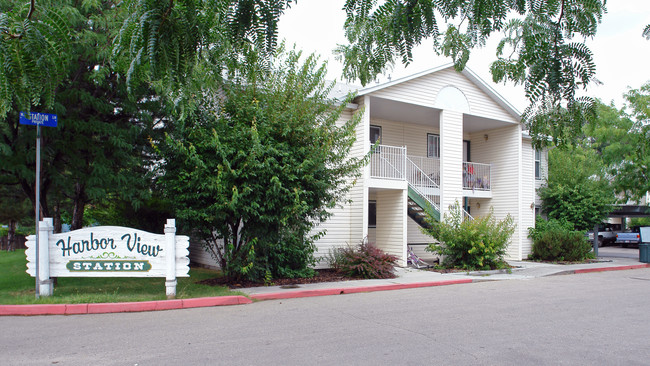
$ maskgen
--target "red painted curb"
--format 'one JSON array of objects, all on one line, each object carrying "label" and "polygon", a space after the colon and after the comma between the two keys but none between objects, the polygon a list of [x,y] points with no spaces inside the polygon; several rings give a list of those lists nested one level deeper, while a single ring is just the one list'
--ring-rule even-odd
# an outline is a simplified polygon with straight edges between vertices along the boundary
[{"label": "red painted curb", "polygon": [[603,272],[607,271],[611,271],[626,270],[635,269],[650,268],[650,264],[645,263],[647,264],[634,265],[630,265],[613,267],[604,267],[584,269],[577,269],[573,272],[577,274],[584,273]]},{"label": "red painted curb", "polygon": [[204,298],[184,299],[182,301],[182,308],[190,308],[203,307],[220,306],[235,305],[252,303],[251,300],[243,296],[224,296],[222,297],[208,297]]},{"label": "red painted curb", "polygon": [[225,296],[221,297],[202,298],[136,302],[116,303],[63,304],[45,304],[23,305],[0,305],[0,316],[6,316],[57,315],[99,314],[106,313],[139,312],[169,310],[188,308],[215,306],[234,305],[252,303],[251,300],[243,296]]},{"label": "red painted curb", "polygon": [[144,302],[135,302],[113,303],[88,303],[88,314],[112,313],[127,312],[134,312],[151,311],[155,310],[155,305],[156,301],[148,301]]},{"label": "red painted curb", "polygon": [[65,306],[65,315],[70,315],[87,314],[88,312],[88,304],[68,304],[66,305]]},{"label": "red painted curb", "polygon": [[426,282],[403,284],[396,284],[369,286],[364,286],[345,288],[339,288],[312,290],[297,291],[273,293],[251,295],[250,297],[256,300],[267,300],[323,296],[369,292],[393,290],[427,287],[440,286],[458,284],[472,283],[473,279],[461,279],[457,280],[453,280]]},{"label": "red painted curb", "polygon": [[250,298],[257,300],[265,300],[282,299],[295,298],[312,297],[321,296],[338,295],[343,293],[344,289],[340,288],[334,288],[332,289],[325,289],[309,290],[295,291],[274,293],[260,294],[256,294],[250,295]]},{"label": "red painted curb", "polygon": [[65,304],[35,304],[33,305],[4,305],[0,306],[0,315],[63,315],[65,312]]},{"label": "red painted curb", "polygon": [[415,288],[428,287],[443,286],[447,285],[460,284],[472,283],[474,281],[471,279],[461,279],[457,280],[435,281],[429,282],[425,282],[406,284],[397,284],[385,285],[373,286],[359,287],[344,289],[342,293],[349,294],[353,293],[370,292],[380,291],[395,290]]}]

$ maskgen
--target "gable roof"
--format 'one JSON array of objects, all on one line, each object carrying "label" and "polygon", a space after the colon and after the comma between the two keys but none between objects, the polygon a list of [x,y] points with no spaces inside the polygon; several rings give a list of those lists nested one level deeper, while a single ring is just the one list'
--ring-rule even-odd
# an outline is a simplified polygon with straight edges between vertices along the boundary
[{"label": "gable roof", "polygon": [[[511,104],[499,94],[488,84],[469,68],[465,67],[460,73],[468,79],[489,97],[505,110],[509,114],[518,121],[521,117],[520,112]],[[437,67],[426,70],[404,77],[373,86],[358,89],[357,96],[367,95],[387,88],[413,80],[429,74],[433,74],[440,71],[452,68],[453,70],[453,63],[449,63]]]}]

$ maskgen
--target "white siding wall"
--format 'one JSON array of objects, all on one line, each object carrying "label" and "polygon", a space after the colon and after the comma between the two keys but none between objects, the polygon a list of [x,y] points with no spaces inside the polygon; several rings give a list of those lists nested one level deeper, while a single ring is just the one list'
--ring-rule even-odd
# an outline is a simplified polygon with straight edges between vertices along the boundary
[{"label": "white siding wall", "polygon": [[[504,219],[509,213],[513,218],[519,231],[522,227],[520,211],[522,198],[522,190],[520,185],[522,140],[520,124],[512,126],[480,132],[471,137],[472,160],[483,163],[492,163],[491,172],[491,179],[492,199],[472,200],[472,216],[479,216],[487,214],[490,208],[494,208],[494,214],[497,219]],[[520,235],[514,235],[508,248],[507,255],[508,259],[521,259],[521,246]],[[474,203],[480,202],[480,208]],[[488,141],[483,137],[488,134]]]},{"label": "white siding wall", "polygon": [[446,86],[452,85],[464,93],[470,106],[470,114],[482,116],[489,118],[511,122],[518,122],[504,109],[499,105],[467,78],[463,75],[454,71],[452,67],[383,89],[377,91],[372,93],[373,96],[396,100],[419,105],[434,107],[436,104],[436,98],[440,90]]},{"label": "white siding wall", "polygon": [[431,237],[422,233],[421,228],[418,224],[409,217],[407,221],[407,243],[428,243],[434,241]]},{"label": "white siding wall", "polygon": [[189,252],[189,258],[192,265],[198,265],[202,267],[211,268],[218,268],[219,266],[216,260],[212,258],[210,254],[204,248],[200,241],[190,239]]},{"label": "white siding wall", "polygon": [[382,144],[401,147],[406,145],[408,155],[427,156],[427,134],[439,134],[439,128],[437,127],[379,119],[371,119],[370,125],[382,126]]},{"label": "white siding wall", "polygon": [[441,185],[441,199],[440,206],[442,217],[449,211],[449,206],[457,202],[462,205],[462,192],[463,126],[462,113],[451,111],[443,111],[441,114],[440,143]]},{"label": "white siding wall", "polygon": [[[316,242],[317,251],[316,256],[320,258],[326,257],[332,247],[348,245],[355,245],[361,241],[367,234],[367,200],[365,196],[367,191],[364,186],[364,174],[355,180],[350,180],[354,185],[348,193],[344,201],[351,200],[332,210],[333,215],[325,222],[314,229],[315,232],[324,230],[327,234]],[[351,156],[362,156],[369,147],[367,143],[368,119],[363,117],[362,120],[357,126],[356,131],[357,139],[351,150]],[[342,124],[351,119],[354,113],[363,113],[363,101],[357,111],[347,110],[341,115],[339,124]],[[317,267],[324,267],[328,265],[325,261],[321,260]]]},{"label": "white siding wall", "polygon": [[376,192],[377,200],[377,218],[376,241],[377,247],[388,253],[399,257],[398,265],[405,266],[406,251],[407,219],[406,209],[407,205],[407,190],[381,190]]},{"label": "white siding wall", "polygon": [[534,227],[535,223],[534,213],[535,197],[534,159],[535,150],[532,147],[530,138],[522,140],[522,196],[520,225],[518,227],[521,237],[521,245],[522,259],[526,259],[531,252],[532,246],[532,241],[528,236],[528,228]]}]

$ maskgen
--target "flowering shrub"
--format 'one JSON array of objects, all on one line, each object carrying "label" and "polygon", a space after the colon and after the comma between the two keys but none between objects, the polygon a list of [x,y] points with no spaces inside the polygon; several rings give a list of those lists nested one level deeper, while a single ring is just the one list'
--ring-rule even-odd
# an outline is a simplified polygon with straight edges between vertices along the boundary
[{"label": "flowering shrub", "polygon": [[358,246],[354,247],[349,246],[336,248],[330,251],[328,261],[331,267],[349,277],[359,277],[368,279],[387,278],[395,278],[394,267],[397,257],[388,254],[364,240]]},{"label": "flowering shrub", "polygon": [[444,222],[439,222],[429,215],[428,220],[431,228],[422,229],[423,233],[428,234],[438,241],[438,243],[429,244],[426,250],[443,256],[442,266],[450,268],[460,268],[468,270],[503,268],[504,264],[503,258],[510,238],[514,231],[513,218],[509,215],[503,220],[499,221],[495,219],[492,212],[485,216],[465,221],[461,207],[457,204],[450,207],[450,215],[445,215]]}]

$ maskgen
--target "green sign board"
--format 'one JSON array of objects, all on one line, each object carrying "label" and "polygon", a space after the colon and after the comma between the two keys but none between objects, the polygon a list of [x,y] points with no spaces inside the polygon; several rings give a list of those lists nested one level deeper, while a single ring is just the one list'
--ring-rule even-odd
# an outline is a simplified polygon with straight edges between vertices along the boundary
[{"label": "green sign board", "polygon": [[66,268],[72,272],[148,272],[152,267],[149,261],[143,260],[73,260],[66,263]]}]

